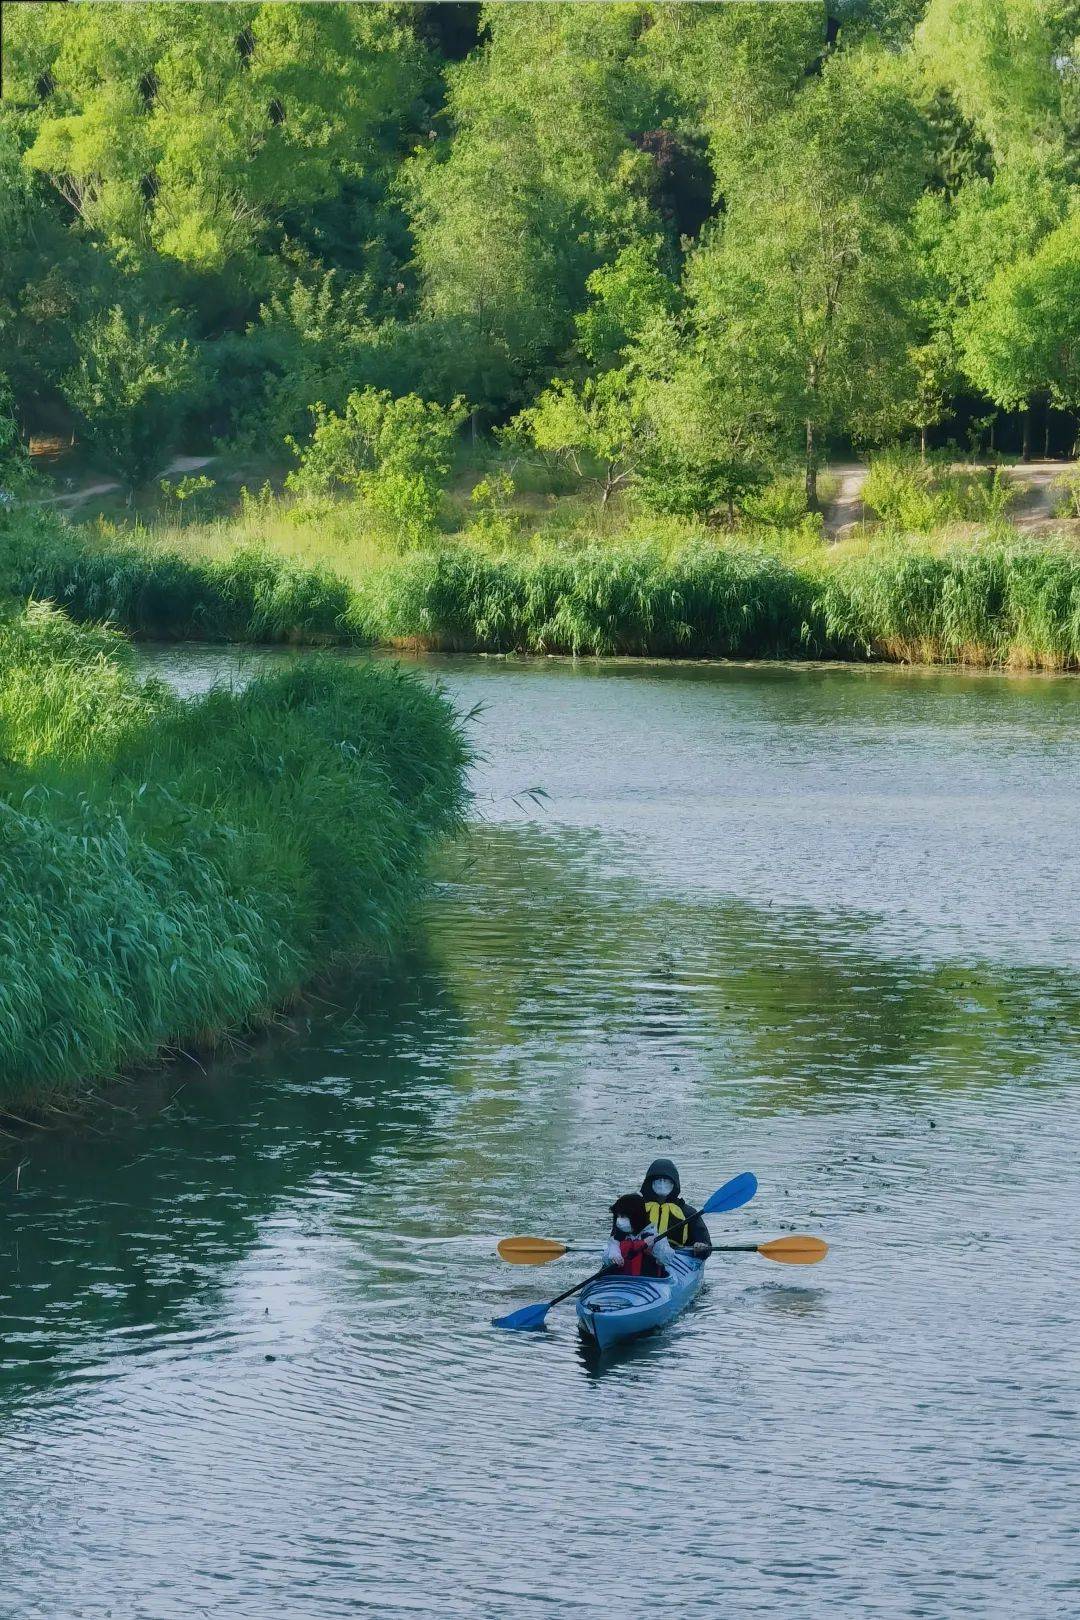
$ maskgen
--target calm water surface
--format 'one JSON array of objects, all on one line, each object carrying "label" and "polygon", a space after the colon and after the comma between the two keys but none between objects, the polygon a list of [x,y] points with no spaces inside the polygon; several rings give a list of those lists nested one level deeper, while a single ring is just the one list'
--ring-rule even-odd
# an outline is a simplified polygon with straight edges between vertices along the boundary
[{"label": "calm water surface", "polygon": [[[1080,1612],[1078,957],[1077,784],[1080,778],[1080,685],[917,672],[428,661],[464,709],[479,701],[476,828],[446,859],[406,960],[376,984],[339,986],[250,1053],[123,1092],[95,1136],[35,1144],[19,1185],[0,1184],[0,1615],[6,1620],[420,1617],[690,1616],[1073,1616]],[[489,1315],[555,1292],[583,1274],[581,1257],[533,1272],[501,1267],[492,1240],[513,1231],[584,1237],[601,1232],[603,1207],[660,1151],[676,1156],[692,1197],[751,1167],[762,1191],[717,1229],[741,1237],[813,1229],[834,1243],[826,1264],[805,1272],[746,1256],[716,1257],[698,1305],[666,1333],[597,1365],[579,1345],[566,1307],[535,1338],[493,1331]],[[149,659],[189,688],[238,668],[233,654],[175,648]]]}]

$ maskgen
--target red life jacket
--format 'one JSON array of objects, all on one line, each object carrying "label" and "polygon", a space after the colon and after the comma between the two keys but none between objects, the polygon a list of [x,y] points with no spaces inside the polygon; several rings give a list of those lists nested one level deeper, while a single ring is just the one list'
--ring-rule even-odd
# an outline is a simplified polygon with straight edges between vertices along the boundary
[{"label": "red life jacket", "polygon": [[626,1274],[636,1276],[643,1274],[643,1268],[647,1265],[644,1275],[654,1275],[658,1268],[649,1251],[648,1245],[641,1239],[629,1237],[621,1240],[619,1246],[622,1257],[622,1269]]}]

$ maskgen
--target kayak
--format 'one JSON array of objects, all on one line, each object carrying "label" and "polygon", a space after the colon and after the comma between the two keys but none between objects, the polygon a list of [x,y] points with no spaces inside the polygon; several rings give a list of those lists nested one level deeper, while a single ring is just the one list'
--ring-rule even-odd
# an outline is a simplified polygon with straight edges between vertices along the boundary
[{"label": "kayak", "polygon": [[587,1285],[577,1300],[577,1317],[582,1334],[604,1349],[666,1324],[679,1315],[698,1293],[703,1279],[704,1263],[680,1251],[675,1251],[668,1275],[662,1277],[630,1276],[615,1271]]}]

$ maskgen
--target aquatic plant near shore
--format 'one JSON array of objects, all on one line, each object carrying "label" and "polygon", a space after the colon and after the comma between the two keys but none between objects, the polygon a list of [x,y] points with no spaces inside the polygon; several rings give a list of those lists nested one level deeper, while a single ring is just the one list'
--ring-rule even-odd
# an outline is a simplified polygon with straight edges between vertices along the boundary
[{"label": "aquatic plant near shore", "polygon": [[325,565],[311,567],[248,544],[219,557],[180,556],[149,540],[100,542],[64,525],[35,520],[0,531],[0,588],[16,596],[54,599],[77,619],[108,619],[137,636],[355,644],[411,644],[439,650],[673,657],[884,659],[1063,669],[1080,669],[1080,551],[1065,540],[1024,538],[1001,530],[974,541],[948,544],[890,536],[785,553],[763,535],[726,543],[700,538],[680,544],[634,539],[533,547],[445,542],[432,549],[373,553],[345,580]]},{"label": "aquatic plant near shore", "polygon": [[[316,659],[254,683],[238,695],[222,690],[185,704],[155,684],[142,688],[100,631],[78,631],[52,613],[0,627],[0,668],[16,672],[35,662],[37,638],[68,645],[72,711],[82,718],[81,736],[61,715],[51,732],[51,753],[41,752],[31,723],[0,709],[0,1089],[0,1112],[40,1110],[123,1068],[262,1020],[311,977],[361,955],[384,951],[400,932],[433,842],[456,827],[463,811],[466,744],[445,698],[396,669]],[[63,693],[58,681],[49,701],[62,709]],[[101,702],[87,701],[97,684]]]},{"label": "aquatic plant near shore", "polygon": [[858,655],[914,662],[959,663],[1055,669],[1080,669],[1080,554],[1074,548],[1049,543],[991,542],[937,553],[909,544],[880,545],[864,555],[840,560],[822,573],[817,601],[825,636],[831,643],[853,647]]},{"label": "aquatic plant near shore", "polygon": [[578,551],[491,556],[466,548],[403,556],[375,573],[358,596],[359,629],[370,639],[417,639],[441,647],[607,655],[791,657],[818,651],[812,627],[813,605],[809,579],[769,553],[702,545],[671,556],[648,544],[633,546],[597,546]]}]

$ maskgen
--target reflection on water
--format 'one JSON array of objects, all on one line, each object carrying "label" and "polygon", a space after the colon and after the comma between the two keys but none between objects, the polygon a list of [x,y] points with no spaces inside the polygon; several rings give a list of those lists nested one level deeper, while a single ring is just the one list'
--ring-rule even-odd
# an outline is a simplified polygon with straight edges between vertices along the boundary
[{"label": "reflection on water", "polygon": [[[437,668],[466,707],[483,698],[478,827],[444,859],[410,959],[372,986],[335,986],[250,1051],[121,1092],[94,1136],[36,1146],[20,1182],[1,1185],[0,1617],[443,1615],[684,1614],[1071,1615],[1079,1602],[1075,1380],[1078,1081],[1073,797],[1080,747],[1072,682],[826,671],[605,668],[441,661]],[[572,1308],[558,1307],[544,1336],[498,1334],[490,1314],[558,1293],[589,1267],[581,1255],[538,1270],[499,1267],[493,1237],[517,1230],[581,1239],[601,1232],[603,1209],[659,1149],[674,1154],[697,1198],[743,1167],[759,1173],[760,1197],[717,1229],[737,1237],[819,1228],[834,1248],[817,1271],[786,1270],[749,1255],[716,1256],[700,1300],[665,1333],[598,1362],[576,1340]],[[230,655],[172,648],[166,667],[198,683]]]}]

